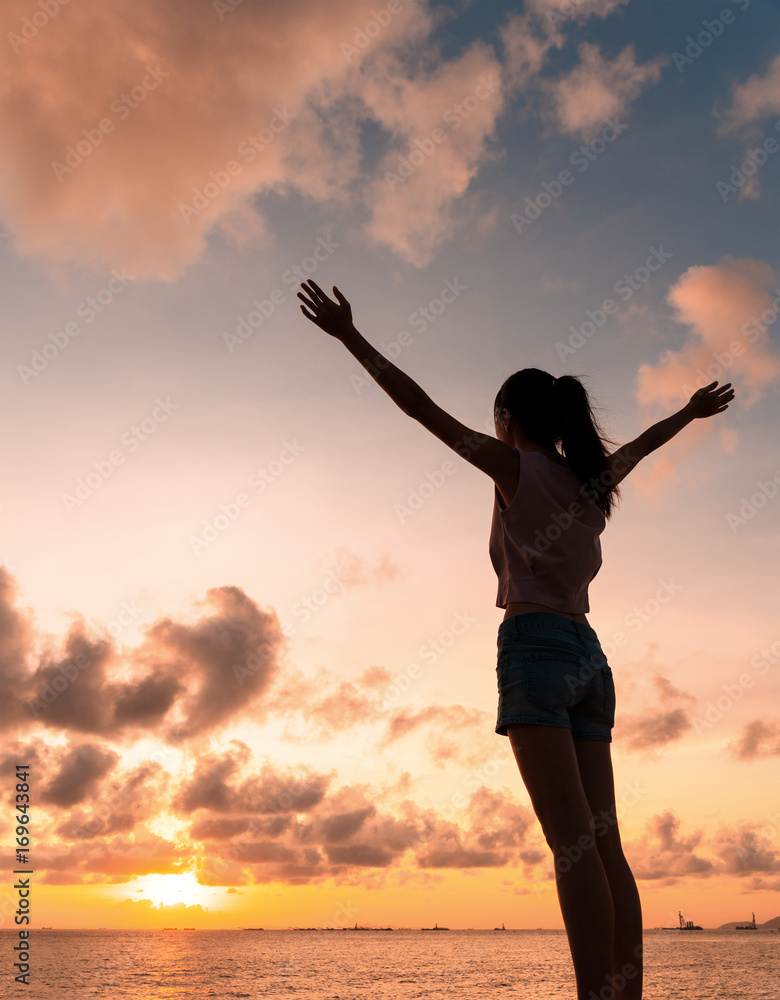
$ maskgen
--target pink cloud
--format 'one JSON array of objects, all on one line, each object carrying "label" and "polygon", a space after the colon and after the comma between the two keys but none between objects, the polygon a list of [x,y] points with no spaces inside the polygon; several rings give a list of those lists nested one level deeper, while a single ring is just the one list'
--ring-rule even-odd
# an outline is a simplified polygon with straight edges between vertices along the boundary
[{"label": "pink cloud", "polygon": [[[483,163],[495,155],[486,146],[502,108],[499,65],[488,45],[478,42],[452,60],[412,59],[444,12],[430,13],[426,4],[404,4],[370,45],[353,45],[373,9],[365,0],[348,0],[326,5],[317,0],[300,0],[295,4],[246,4],[220,20],[211,5],[170,0],[162,5],[124,0],[98,6],[74,0],[7,61],[0,79],[0,121],[7,138],[0,161],[0,211],[14,236],[17,252],[57,263],[73,261],[96,269],[119,265],[140,280],[173,281],[205,252],[208,235],[216,229],[239,246],[272,246],[273,238],[253,204],[255,194],[296,190],[313,200],[350,204],[363,201],[370,216],[364,235],[422,267],[439,244],[452,233],[451,210]],[[383,179],[416,139],[427,141],[436,126],[447,135],[433,159],[393,191]],[[362,150],[359,119],[373,117],[391,136],[391,148],[378,171],[361,184]],[[8,0],[0,14],[2,33],[17,30],[28,10],[24,0]]]},{"label": "pink cloud", "polygon": [[582,23],[592,16],[605,18],[629,0],[574,0],[570,4],[560,0],[527,0],[523,14],[512,14],[501,29],[500,36],[504,54],[504,69],[507,85],[517,90],[525,90],[536,82],[534,78],[539,74],[551,48],[562,48],[566,42],[565,28]]},{"label": "pink cloud", "polygon": [[[770,341],[769,331],[777,321],[780,310],[780,283],[773,269],[763,261],[726,256],[718,264],[691,266],[671,288],[667,297],[677,322],[690,328],[681,348],[666,350],[658,362],[640,364],[637,377],[637,401],[643,407],[681,408],[697,388],[715,381],[733,383],[736,393],[734,406],[747,408],[755,404],[780,373],[780,360]],[[650,469],[638,467],[635,480],[641,490],[650,495],[657,493],[674,478],[680,461],[694,450],[711,431],[712,422],[722,418],[722,414],[708,420],[696,420],[685,428],[683,433],[664,446],[661,456],[653,459]],[[733,433],[723,439],[724,449],[732,453],[736,443]]]},{"label": "pink cloud", "polygon": [[540,71],[551,47],[560,47],[563,43],[562,36],[539,18],[537,11],[524,16],[516,15],[511,17],[501,29],[500,36],[504,54],[503,74],[508,87],[518,91],[529,86]]},{"label": "pink cloud", "polygon": [[[342,50],[371,15],[366,0],[342,0],[337,4],[300,0],[294,4],[245,4],[220,20],[211,4],[172,0],[160,4],[118,0],[106,5],[72,0],[54,18],[3,58],[0,73],[0,124],[5,136],[0,162],[0,211],[19,252],[55,263],[72,261],[97,269],[120,264],[138,278],[172,281],[203,254],[208,234],[216,225],[239,244],[271,242],[250,201],[255,194],[295,186],[315,199],[346,193],[360,166],[354,115],[329,138],[314,106],[318,93],[326,103],[356,95],[362,58],[401,39],[424,38],[431,24],[425,6],[405,3],[373,45],[348,62]],[[31,8],[25,0],[7,0],[0,11],[1,34],[18,33]]]},{"label": "pink cloud", "polygon": [[548,90],[554,113],[561,131],[590,140],[602,129],[606,120],[626,115],[631,102],[638,97],[645,85],[660,80],[662,66],[669,60],[665,57],[659,57],[642,65],[636,63],[633,44],[625,47],[613,61],[602,58],[598,45],[584,42],[579,47],[580,62],[570,73],[550,83]]},{"label": "pink cloud", "polygon": [[767,331],[777,320],[780,303],[773,305],[772,292],[780,295],[778,276],[767,263],[753,259],[736,259],[726,255],[717,265],[691,266],[670,290],[667,299],[674,311],[675,320],[691,328],[687,341],[679,350],[667,350],[657,365],[643,364],[639,368],[637,400],[643,407],[655,403],[667,406],[686,402],[692,390],[717,379],[721,383],[730,381],[747,392],[741,396],[742,405],[751,406],[760,398],[762,389],[775,380],[780,372],[780,359],[772,349]]},{"label": "pink cloud", "polygon": [[[366,193],[373,212],[366,231],[374,241],[387,245],[415,266],[423,267],[432,259],[435,248],[455,230],[450,211],[455,200],[463,195],[483,164],[500,155],[487,144],[505,104],[500,65],[488,45],[478,41],[455,60],[438,65],[432,73],[409,80],[402,77],[399,58],[387,57],[381,70],[363,79],[360,97],[377,120],[394,133],[394,141],[377,169],[377,177]],[[395,84],[388,88],[388,78]]]}]

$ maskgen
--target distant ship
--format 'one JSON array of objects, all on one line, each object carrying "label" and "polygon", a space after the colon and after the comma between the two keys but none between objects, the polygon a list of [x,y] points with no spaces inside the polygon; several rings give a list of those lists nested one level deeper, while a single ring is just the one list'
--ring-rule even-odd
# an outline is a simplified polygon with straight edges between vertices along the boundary
[{"label": "distant ship", "polygon": [[162,929],[166,931],[174,930],[178,930],[178,928],[176,927],[166,927]]},{"label": "distant ship", "polygon": [[187,930],[195,930],[195,928],[193,927],[185,927],[182,929]]},{"label": "distant ship", "polygon": [[756,914],[752,913],[752,918],[751,922],[744,924],[738,924],[735,929],[740,930],[756,930],[757,928],[755,919],[755,915]]},{"label": "distant ship", "polygon": [[700,926],[695,924],[691,921],[684,920],[682,913],[678,910],[679,925],[675,927],[663,927],[660,929],[669,930],[673,929],[676,930],[699,930],[704,929]]},{"label": "distant ship", "polygon": [[426,928],[424,927],[420,929],[424,931],[435,930],[448,930],[450,929],[445,927],[439,928],[437,923],[433,928]]},{"label": "distant ship", "polygon": [[261,927],[249,927],[247,928],[243,928],[244,931],[262,931],[265,929]]},{"label": "distant ship", "polygon": [[506,930],[506,929],[503,923],[502,923],[501,927],[495,927],[494,930],[497,931],[501,930],[502,931]]}]

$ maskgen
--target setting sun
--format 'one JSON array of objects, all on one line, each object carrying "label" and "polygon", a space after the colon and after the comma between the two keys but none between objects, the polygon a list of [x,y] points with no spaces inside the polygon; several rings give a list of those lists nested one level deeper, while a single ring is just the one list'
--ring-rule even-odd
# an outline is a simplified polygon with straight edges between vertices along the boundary
[{"label": "setting sun", "polygon": [[207,900],[214,895],[214,889],[200,884],[193,872],[189,871],[179,874],[152,874],[138,878],[118,888],[117,895],[126,899],[129,893],[136,894],[150,900],[155,908],[183,904],[187,906],[200,905],[207,909]]}]

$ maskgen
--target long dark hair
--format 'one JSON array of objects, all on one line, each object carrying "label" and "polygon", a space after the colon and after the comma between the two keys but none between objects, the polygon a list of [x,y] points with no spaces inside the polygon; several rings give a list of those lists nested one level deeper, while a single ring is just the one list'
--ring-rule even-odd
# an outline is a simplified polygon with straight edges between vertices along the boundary
[{"label": "long dark hair", "polygon": [[610,518],[620,493],[608,461],[609,451],[604,444],[615,444],[603,434],[594,416],[587,390],[578,377],[566,375],[556,378],[541,369],[527,368],[515,373],[505,380],[496,396],[494,412],[497,419],[505,408],[518,422],[529,439],[540,446],[555,449],[559,440],[563,454],[583,485],[583,492]]}]

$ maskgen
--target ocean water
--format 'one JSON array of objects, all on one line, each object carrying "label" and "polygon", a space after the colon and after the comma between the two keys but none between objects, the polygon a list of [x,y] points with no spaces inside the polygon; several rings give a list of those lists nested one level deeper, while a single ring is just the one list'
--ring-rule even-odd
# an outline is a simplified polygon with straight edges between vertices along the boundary
[{"label": "ocean water", "polygon": [[[520,1000],[574,1000],[573,974],[564,931],[243,931],[65,931],[32,929],[30,943],[31,986],[15,983],[11,946],[17,941],[15,930],[0,930],[0,997],[26,997],[38,1000],[80,996],[105,1000],[204,1000],[208,998],[265,998],[305,1000],[350,1000],[370,997],[391,1000],[513,998]],[[645,931],[645,1000],[780,1000],[780,932],[713,931],[693,932]]]}]

